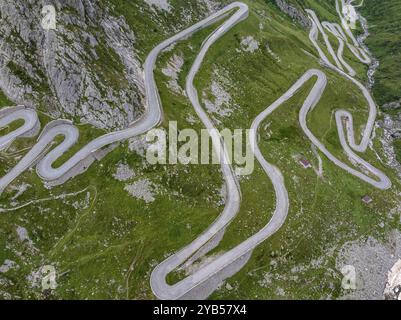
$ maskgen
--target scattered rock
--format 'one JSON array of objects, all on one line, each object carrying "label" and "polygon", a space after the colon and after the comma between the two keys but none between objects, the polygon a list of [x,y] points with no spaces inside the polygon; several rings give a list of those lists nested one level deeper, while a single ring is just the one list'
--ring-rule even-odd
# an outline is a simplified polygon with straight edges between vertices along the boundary
[{"label": "scattered rock", "polygon": [[73,207],[77,210],[83,210],[88,208],[90,203],[90,192],[86,192],[86,195],[84,200],[80,201],[74,201],[72,204]]},{"label": "scattered rock", "polygon": [[233,287],[228,283],[226,283],[226,286],[225,286],[228,291],[234,290],[233,289]]},{"label": "scattered rock", "polygon": [[386,159],[387,165],[395,170],[401,178],[401,164],[398,162],[393,143],[400,133],[401,121],[392,119],[392,117],[388,115],[384,115],[384,121],[378,122],[378,125],[384,129],[383,135],[380,140],[382,145],[384,154]]},{"label": "scattered rock", "polygon": [[[109,14],[108,8],[90,0],[57,1],[56,6],[57,30],[44,30],[41,26],[41,10],[43,6],[42,1],[36,0],[31,1],[17,0],[2,4],[0,26],[0,89],[15,103],[35,106],[44,105],[48,114],[56,118],[67,115],[102,129],[120,129],[126,127],[141,115],[144,92],[141,65],[136,53],[136,38],[132,30],[122,17],[115,17]],[[99,64],[104,70],[100,73]],[[107,64],[99,59],[107,60]]]},{"label": "scattered rock", "polygon": [[144,135],[135,137],[129,139],[129,150],[134,152],[143,157],[145,157],[147,148],[149,147],[149,145],[146,141],[146,136]]},{"label": "scattered rock", "polygon": [[180,270],[183,270],[187,276],[191,275],[195,273],[199,270],[213,261],[222,255],[222,253],[216,253],[209,256],[204,256],[195,262],[188,265],[189,264],[185,264],[183,268]]},{"label": "scattered rock", "polygon": [[[214,101],[209,100],[205,91],[203,93],[203,103],[208,111],[216,116],[223,117],[229,117],[238,106],[232,104],[232,98],[229,92],[226,91],[226,88],[230,87],[229,81],[226,77],[221,75],[216,71],[210,87],[210,91]],[[217,118],[213,119],[218,123],[220,122]]]},{"label": "scattered rock", "polygon": [[284,297],[286,294],[285,290],[284,289],[279,287],[279,288],[276,289],[276,293],[279,297],[280,296]]},{"label": "scattered rock", "polygon": [[401,259],[394,264],[394,265],[391,269],[388,274],[388,278],[385,290],[384,291],[384,295],[387,301],[388,300],[401,300]]},{"label": "scattered rock", "polygon": [[387,112],[387,111],[396,110],[400,109],[401,107],[401,99],[400,101],[396,101],[384,104],[382,107],[383,110]]},{"label": "scattered rock", "polygon": [[216,11],[222,7],[222,4],[217,1],[213,0],[201,0],[205,6],[208,11],[209,12],[211,13]]},{"label": "scattered rock", "polygon": [[275,61],[276,59],[276,62],[280,63],[281,61],[280,57],[275,53],[272,50],[269,45],[269,43],[266,43],[265,47],[268,53],[272,56]]},{"label": "scattered rock", "polygon": [[18,235],[21,242],[24,242],[26,239],[29,243],[31,241],[29,237],[27,229],[23,227],[18,226],[16,230]]},{"label": "scattered rock", "polygon": [[16,186],[12,186],[13,189],[17,191],[15,195],[11,198],[11,200],[15,200],[21,195],[29,188],[31,187],[31,185],[26,183],[22,183],[21,185]]}]

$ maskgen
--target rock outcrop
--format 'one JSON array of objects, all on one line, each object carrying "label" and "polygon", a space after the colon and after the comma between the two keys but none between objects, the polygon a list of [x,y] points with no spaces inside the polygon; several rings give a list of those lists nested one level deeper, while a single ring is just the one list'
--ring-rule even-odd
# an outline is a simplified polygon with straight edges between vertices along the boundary
[{"label": "rock outcrop", "polygon": [[401,139],[401,118],[392,118],[390,115],[384,114],[384,118],[382,121],[378,121],[378,126],[384,129],[383,134],[381,139],[382,147],[383,147],[383,151],[386,157],[387,165],[395,170],[401,178],[401,164],[398,162],[395,149],[394,148],[394,143],[396,139]]},{"label": "rock outcrop", "polygon": [[[49,1],[31,0],[0,0],[1,13],[0,26],[0,88],[15,104],[24,104],[37,107],[54,117],[66,117],[109,130],[126,127],[129,123],[139,117],[142,111],[142,101],[144,94],[141,66],[135,50],[135,35],[122,17],[115,17],[110,14],[110,9],[94,0]],[[56,8],[56,29],[47,30],[42,27],[43,16],[41,12],[43,7],[51,3]]]}]

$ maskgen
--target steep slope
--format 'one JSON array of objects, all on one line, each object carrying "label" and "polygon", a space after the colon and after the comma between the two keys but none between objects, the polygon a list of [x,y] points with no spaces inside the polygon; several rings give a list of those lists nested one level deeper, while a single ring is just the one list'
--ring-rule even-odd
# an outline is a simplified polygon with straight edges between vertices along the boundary
[{"label": "steep slope", "polygon": [[376,82],[373,91],[379,105],[388,110],[397,105],[401,98],[401,73],[398,71],[401,69],[400,46],[401,42],[400,29],[401,29],[400,22],[401,2],[396,0],[392,0],[381,3],[372,1],[366,1],[365,5],[361,8],[361,12],[365,17],[369,24],[369,31],[370,35],[365,42],[369,47],[374,55],[379,59],[380,65],[375,75]]},{"label": "steep slope", "polygon": [[[1,295],[6,298],[154,298],[149,283],[150,274],[157,264],[192,241],[212,223],[224,207],[224,187],[219,167],[212,165],[149,165],[144,158],[145,142],[141,139],[131,139],[90,167],[88,171],[60,186],[48,189],[33,171],[27,171],[1,195],[0,222],[0,263],[6,272],[0,272]],[[287,220],[280,231],[256,249],[247,265],[214,293],[211,298],[338,298],[349,293],[341,287],[342,275],[342,257],[349,253],[347,243],[365,249],[364,242],[369,236],[384,242],[393,229],[400,228],[399,192],[401,188],[393,170],[387,167],[380,141],[383,132],[379,127],[369,150],[362,156],[392,178],[393,188],[389,191],[378,190],[343,171],[312,147],[299,125],[299,109],[313,84],[310,80],[305,87],[284,104],[262,123],[260,134],[260,148],[266,159],[281,170],[289,193],[290,209]],[[202,103],[218,128],[247,129],[258,114],[279,97],[303,74],[312,67],[323,70],[328,78],[328,84],[321,100],[307,119],[309,128],[331,152],[346,163],[352,165],[342,150],[335,125],[334,112],[343,108],[351,111],[356,121],[355,128],[363,128],[368,115],[366,102],[358,88],[321,64],[319,57],[309,38],[309,31],[304,22],[305,8],[314,9],[321,20],[339,22],[334,3],[330,1],[258,1],[245,1],[250,7],[250,16],[231,30],[210,49],[195,81]],[[109,9],[107,18],[125,22],[123,35],[134,33],[135,42],[131,43],[136,61],[143,61],[152,48],[166,38],[200,20],[227,2],[220,1],[102,1],[96,12]],[[203,126],[183,92],[186,76],[204,40],[219,24],[215,24],[176,45],[159,57],[155,73],[165,115],[161,128],[168,129],[168,120],[177,121],[179,129],[190,127],[199,132]],[[273,187],[260,166],[256,165],[255,172],[240,179],[242,199],[240,212],[227,231],[220,245],[190,267],[169,275],[169,282],[173,283],[211,259],[232,248],[260,230],[270,218],[275,206]],[[1,155],[1,174],[7,172],[33,144],[36,139],[20,139]],[[41,268],[44,264],[56,267],[58,287],[54,290],[41,292]],[[59,160],[59,165],[83,145],[101,134],[91,126],[80,126],[81,137],[78,145]],[[344,57],[357,72],[357,78],[365,83],[367,68],[346,50]],[[95,77],[102,73],[91,63],[80,61],[73,65],[82,67]],[[305,170],[299,163],[300,156],[308,159],[313,167]],[[140,88],[125,89],[125,94],[140,95]],[[368,194],[374,201],[367,205],[360,200]],[[364,274],[366,266],[356,265],[358,274]],[[50,120],[48,116],[40,114],[42,125]],[[115,47],[109,39],[104,42],[114,51]],[[102,38],[107,32],[103,28],[96,37]],[[46,77],[50,87],[54,86],[53,79]],[[118,74],[126,77],[124,66]],[[11,103],[0,97],[3,106]],[[390,238],[397,246],[397,235]],[[336,49],[337,40],[329,36]],[[55,110],[63,110],[56,102]],[[100,63],[107,70],[111,65]],[[97,26],[101,19],[91,21]],[[71,14],[62,10],[67,18]]]}]

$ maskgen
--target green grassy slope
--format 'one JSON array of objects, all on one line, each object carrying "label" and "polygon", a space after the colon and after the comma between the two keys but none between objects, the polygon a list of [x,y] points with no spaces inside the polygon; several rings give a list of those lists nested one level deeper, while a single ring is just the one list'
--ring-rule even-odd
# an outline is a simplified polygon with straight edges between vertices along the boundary
[{"label": "green grassy slope", "polygon": [[[33,274],[44,264],[54,265],[58,271],[57,287],[48,298],[93,298],[130,299],[153,298],[149,285],[149,275],[156,264],[197,237],[221,212],[223,205],[219,202],[222,179],[218,165],[193,166],[149,166],[142,157],[129,149],[127,142],[123,144],[83,174],[58,187],[47,189],[32,170],[23,174],[1,197],[1,206],[14,210],[0,213],[0,265],[6,258],[15,261],[20,267],[0,275],[4,286],[0,289],[15,298],[46,298],[39,286],[31,286]],[[302,90],[267,119],[261,133],[261,149],[267,160],[281,168],[290,197],[290,209],[288,220],[279,232],[256,249],[250,261],[243,270],[227,281],[231,287],[225,285],[210,298],[336,298],[341,296],[341,275],[335,266],[335,255],[345,242],[368,236],[383,238],[389,230],[399,226],[399,212],[392,216],[387,213],[399,203],[398,193],[401,188],[397,180],[391,192],[378,191],[342,171],[322,156],[324,175],[319,178],[312,169],[304,170],[293,157],[303,153],[317,168],[317,159],[298,124],[298,110],[313,84],[311,80]],[[212,97],[210,86],[217,71],[230,81],[224,88],[232,97],[231,105],[237,106],[230,117],[218,117],[220,128],[248,128],[255,117],[283,93],[309,68],[321,68],[315,50],[307,37],[309,33],[278,10],[273,1],[247,1],[251,10],[249,18],[235,27],[212,47],[195,81],[200,96]],[[355,116],[357,128],[368,118],[366,104],[359,91],[335,73],[325,70],[330,81],[322,99],[307,120],[311,130],[337,156],[347,162],[339,144],[332,112],[340,107],[350,110]],[[274,196],[271,183],[257,164],[255,172],[241,180],[242,202],[239,214],[227,231],[222,243],[211,255],[231,248],[256,232],[268,222],[274,207]],[[177,120],[179,128],[191,127],[198,131],[202,128],[201,123],[187,120],[197,117],[185,96],[173,93],[166,85],[168,79],[161,71],[173,55],[183,56],[185,61],[178,82],[181,86],[202,42],[216,26],[212,26],[162,54],[158,61],[156,76],[165,113],[164,129],[169,120]],[[172,26],[181,29],[200,19],[202,8],[191,2],[193,13],[188,21],[179,21],[175,14],[149,12],[134,1],[113,1],[115,13],[124,15],[137,35],[142,60],[152,47],[176,31]],[[126,184],[146,178],[157,186],[156,200],[148,204],[129,195],[124,189]],[[4,174],[35,140],[21,138],[6,152],[1,152],[0,174]],[[320,1],[297,1],[316,10],[320,16],[336,20],[334,7]],[[119,162],[127,163],[136,173],[129,183],[118,181],[112,177]],[[241,51],[241,39],[250,35],[259,42],[259,49],[252,53]],[[369,150],[363,157],[393,177],[393,173],[380,162],[373,151]],[[102,133],[82,125],[80,143],[87,142]],[[32,243],[19,241],[16,226],[23,226],[28,230]],[[27,182],[31,187],[16,199],[14,187]],[[368,193],[375,201],[369,205],[363,205],[359,198]],[[365,79],[366,68],[354,61],[360,79]],[[171,2],[177,8],[185,8],[186,1]],[[171,282],[182,277],[179,272],[169,276]],[[382,156],[377,138],[374,149]],[[42,125],[50,119],[40,114]],[[381,132],[378,128],[375,136],[380,137]]]},{"label": "green grassy slope", "polygon": [[0,89],[0,105],[1,107],[6,106],[12,105],[12,104],[2,91]]}]

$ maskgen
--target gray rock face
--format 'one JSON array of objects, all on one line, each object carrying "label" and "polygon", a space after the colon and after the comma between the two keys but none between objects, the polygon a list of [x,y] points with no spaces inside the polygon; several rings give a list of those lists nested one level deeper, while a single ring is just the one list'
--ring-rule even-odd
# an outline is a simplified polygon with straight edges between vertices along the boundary
[{"label": "gray rock face", "polygon": [[384,293],[385,299],[388,300],[401,300],[401,259],[397,261],[397,262],[391,269],[388,274],[388,279]]},{"label": "gray rock face", "polygon": [[394,144],[395,140],[401,139],[401,116],[393,119],[390,115],[385,114],[383,121],[378,121],[378,126],[384,129],[384,132],[381,141],[383,147],[383,151],[386,157],[387,161],[387,165],[395,170],[401,178],[401,164],[397,160],[396,151],[395,153]]},{"label": "gray rock face", "polygon": [[311,23],[307,15],[299,9],[297,8],[293,5],[284,0],[276,0],[276,3],[279,8],[293,19],[304,27],[306,28],[310,28],[311,27]]},{"label": "gray rock face", "polygon": [[0,24],[0,89],[15,103],[39,107],[54,117],[66,116],[97,127],[107,129],[121,129],[139,117],[142,111],[142,101],[144,92],[141,65],[138,59],[135,48],[135,35],[122,17],[117,18],[111,15],[108,8],[94,0],[73,0],[67,1],[57,0],[51,2],[56,8],[56,30],[44,30],[41,24],[43,17],[41,13],[43,6],[49,3],[44,0],[0,0],[1,15]]}]

